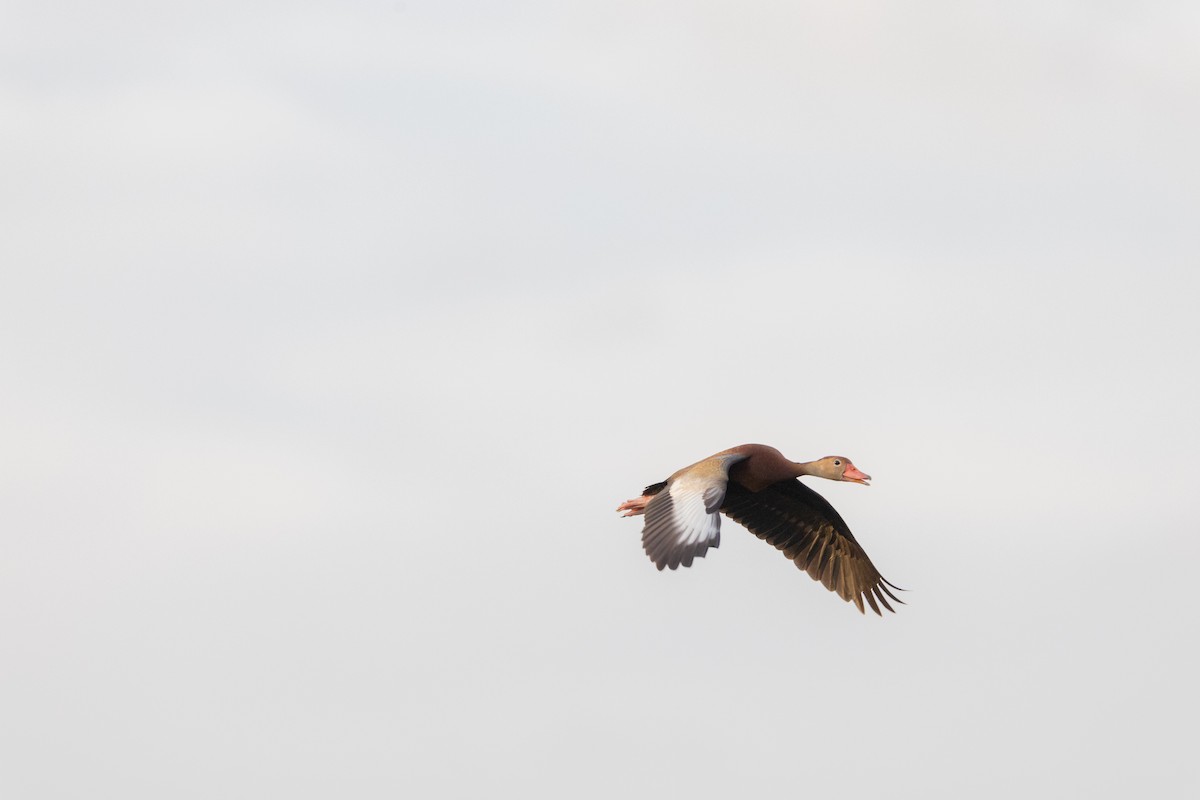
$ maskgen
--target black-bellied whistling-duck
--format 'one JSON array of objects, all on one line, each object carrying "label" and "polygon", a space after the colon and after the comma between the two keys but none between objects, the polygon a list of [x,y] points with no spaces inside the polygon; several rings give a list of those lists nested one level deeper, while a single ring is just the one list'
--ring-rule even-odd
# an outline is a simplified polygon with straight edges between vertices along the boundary
[{"label": "black-bellied whistling-duck", "polygon": [[798,463],[787,460],[777,449],[759,444],[745,444],[725,450],[673,473],[666,481],[648,486],[641,497],[626,501],[616,508],[627,516],[646,514],[642,537],[644,549],[659,569],[690,567],[694,558],[704,556],[708,548],[719,546],[721,512],[777,548],[814,579],[865,613],[864,600],[881,616],[879,604],[893,612],[887,598],[901,602],[889,589],[899,589],[881,576],[836,510],[819,494],[796,479],[806,475],[869,485],[870,478],[845,457],[829,456],[810,462]]}]

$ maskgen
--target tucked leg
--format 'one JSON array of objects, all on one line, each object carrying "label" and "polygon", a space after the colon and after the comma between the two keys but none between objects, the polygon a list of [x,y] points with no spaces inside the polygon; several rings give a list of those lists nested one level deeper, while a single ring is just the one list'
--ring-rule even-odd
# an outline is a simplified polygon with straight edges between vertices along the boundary
[{"label": "tucked leg", "polygon": [[637,498],[628,500],[621,504],[616,510],[627,512],[621,515],[625,517],[644,514],[646,506],[654,495],[644,495]]}]

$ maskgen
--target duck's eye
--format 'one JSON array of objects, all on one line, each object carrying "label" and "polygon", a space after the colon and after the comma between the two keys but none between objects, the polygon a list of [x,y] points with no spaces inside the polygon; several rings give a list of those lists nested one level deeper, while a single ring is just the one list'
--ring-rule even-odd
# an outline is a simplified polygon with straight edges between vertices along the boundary
[{"label": "duck's eye", "polygon": [[835,466],[839,466],[842,464],[841,460],[836,460],[835,458],[834,463]]}]

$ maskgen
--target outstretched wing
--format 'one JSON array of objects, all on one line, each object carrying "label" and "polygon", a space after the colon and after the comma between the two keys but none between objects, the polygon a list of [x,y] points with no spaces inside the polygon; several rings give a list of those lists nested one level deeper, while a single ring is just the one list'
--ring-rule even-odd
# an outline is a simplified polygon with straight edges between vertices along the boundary
[{"label": "outstretched wing", "polygon": [[[723,454],[706,459],[678,472],[655,492],[645,508],[645,523],[642,534],[643,549],[660,570],[668,567],[673,570],[681,566],[690,567],[694,558],[703,557],[709,548],[720,546],[720,512],[726,492],[729,466],[747,457],[739,454]],[[647,487],[648,494],[656,487]]]},{"label": "outstretched wing", "polygon": [[894,611],[886,598],[902,603],[890,590],[899,588],[882,577],[837,511],[819,494],[796,479],[788,479],[771,485],[758,492],[753,492],[735,483],[728,485],[721,511],[782,552],[800,568],[846,601],[851,601],[865,614],[864,599],[876,613],[881,615],[879,604],[890,611]]}]

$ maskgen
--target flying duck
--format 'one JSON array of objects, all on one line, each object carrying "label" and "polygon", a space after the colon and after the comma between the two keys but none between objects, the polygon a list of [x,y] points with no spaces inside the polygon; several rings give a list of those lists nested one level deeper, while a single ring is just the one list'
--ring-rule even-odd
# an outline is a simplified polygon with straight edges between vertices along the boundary
[{"label": "flying duck", "polygon": [[720,452],[675,472],[665,481],[648,486],[639,498],[625,501],[616,509],[626,517],[644,514],[643,547],[658,569],[690,567],[695,557],[704,557],[708,548],[719,546],[721,512],[779,550],[801,569],[865,613],[864,600],[881,617],[880,605],[894,612],[887,598],[902,603],[889,589],[900,589],[882,577],[837,511],[822,496],[798,480],[802,475],[869,485],[870,478],[845,457],[829,456],[810,462],[797,463],[786,459],[778,449],[760,444],[744,444]]}]

